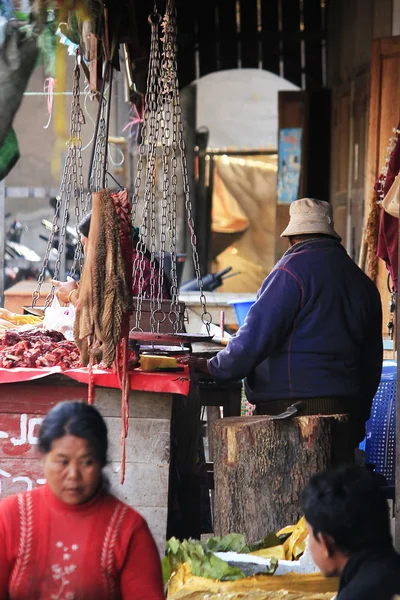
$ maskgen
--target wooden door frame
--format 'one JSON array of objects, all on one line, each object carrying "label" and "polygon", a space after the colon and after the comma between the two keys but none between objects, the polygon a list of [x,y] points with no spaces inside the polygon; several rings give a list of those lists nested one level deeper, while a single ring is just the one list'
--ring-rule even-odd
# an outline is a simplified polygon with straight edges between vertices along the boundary
[{"label": "wooden door frame", "polygon": [[[378,121],[381,111],[381,97],[380,90],[372,85],[377,80],[381,81],[381,57],[385,55],[390,56],[393,52],[393,44],[397,45],[400,54],[400,36],[385,38],[373,40],[372,45],[371,70],[371,78],[369,110],[368,141],[366,184],[366,190],[373,190],[377,176],[379,175],[380,170],[383,165],[379,164],[379,150],[380,136],[375,133],[380,130]],[[366,220],[368,217],[371,199],[367,199],[368,203],[366,213]]]},{"label": "wooden door frame", "polygon": [[[373,187],[383,165],[379,164],[380,158],[380,117],[382,109],[381,102],[381,94],[382,74],[381,69],[382,57],[400,54],[400,36],[373,40],[372,47],[371,70],[370,100],[368,134],[368,153],[366,177],[366,205],[365,216],[367,220],[371,208]],[[400,551],[400,384],[400,362],[397,360],[397,383],[396,406],[396,443],[395,498],[395,547]],[[397,347],[400,347],[400,311],[397,311]]]},{"label": "wooden door frame", "polygon": [[[384,59],[396,55],[400,55],[400,36],[396,36],[372,40],[370,91],[367,148],[367,166],[365,176],[365,221],[366,225],[374,201],[373,196],[373,191],[376,180],[383,166],[380,154],[382,146],[381,117],[382,111],[386,109],[382,104],[382,92],[383,78],[382,64]],[[397,365],[396,423],[396,454],[395,483],[395,543],[397,550],[400,550],[400,364],[398,360]],[[400,347],[400,311],[397,311],[397,347]],[[398,126],[396,121],[392,127]],[[385,302],[385,294],[382,301]],[[400,227],[399,229],[399,240],[400,238]]]}]

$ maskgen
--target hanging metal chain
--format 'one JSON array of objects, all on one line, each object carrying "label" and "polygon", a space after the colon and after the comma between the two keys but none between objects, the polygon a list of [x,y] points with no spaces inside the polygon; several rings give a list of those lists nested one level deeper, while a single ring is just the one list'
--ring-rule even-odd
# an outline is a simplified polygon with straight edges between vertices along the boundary
[{"label": "hanging metal chain", "polygon": [[171,86],[174,100],[173,104],[174,108],[174,124],[176,128],[183,182],[183,190],[185,198],[185,206],[187,215],[187,219],[190,235],[194,268],[200,293],[200,300],[202,307],[202,322],[205,324],[208,334],[210,333],[210,324],[212,321],[212,316],[207,310],[206,298],[203,289],[203,282],[200,271],[200,267],[197,249],[197,243],[194,225],[193,213],[190,195],[190,190],[186,157],[185,152],[185,143],[183,135],[182,112],[180,104],[179,85],[177,75],[177,54],[176,31],[176,10],[174,0],[168,0],[167,3],[164,25],[165,36],[169,35],[171,39],[170,64],[169,78],[164,81],[164,85]]},{"label": "hanging metal chain", "polygon": [[[174,334],[178,332],[180,326],[179,319],[179,294],[176,263],[177,259],[176,246],[177,230],[176,226],[177,196],[177,138],[176,117],[174,109],[174,97],[171,76],[171,71],[173,67],[172,59],[174,54],[174,38],[173,34],[164,17],[163,29],[164,33],[162,40],[163,44],[161,79],[164,115],[162,131],[163,177],[163,195],[160,238],[161,250],[161,257],[160,272],[164,275],[164,255],[166,231],[168,226],[171,264],[170,272],[171,284],[171,302],[168,317],[172,325]],[[171,178],[168,172],[171,165]]]},{"label": "hanging metal chain", "polygon": [[[148,238],[150,225],[150,234],[154,234],[154,221],[152,222],[152,215],[155,210],[155,196],[156,174],[157,148],[159,129],[158,107],[159,95],[160,54],[159,47],[159,27],[161,20],[156,8],[149,18],[149,22],[151,26],[151,39],[150,54],[145,103],[145,110],[136,179],[134,188],[132,218],[135,225],[137,207],[142,183],[142,178],[145,155],[146,162],[144,202],[139,240],[137,244],[137,252],[133,266],[133,284],[138,290],[135,325],[135,330],[140,330],[143,296],[145,258],[146,250],[146,242]],[[151,246],[151,271],[150,276],[151,296],[154,300],[155,270],[155,247]],[[155,311],[151,310],[151,331],[155,332]]]},{"label": "hanging metal chain", "polygon": [[177,254],[176,249],[177,233],[177,168],[178,164],[177,153],[177,139],[176,116],[174,109],[173,114],[173,130],[172,149],[171,172],[171,198],[169,206],[169,224],[170,244],[171,266],[170,274],[171,282],[171,300],[170,321],[173,314],[178,316],[173,325],[173,331],[177,334],[179,327],[179,292],[177,272]]},{"label": "hanging metal chain", "polygon": [[95,147],[95,153],[92,174],[90,184],[90,190],[93,192],[97,192],[102,189],[103,181],[103,174],[102,169],[105,162],[106,142],[105,138],[106,130],[106,122],[105,118],[106,110],[106,101],[103,97],[100,102],[101,102],[100,118],[98,132]]},{"label": "hanging metal chain", "polygon": [[61,205],[61,195],[57,195],[56,200],[56,204],[55,211],[52,222],[52,226],[47,245],[42,265],[41,270],[39,274],[37,284],[35,289],[32,295],[32,307],[35,307],[40,297],[40,293],[44,278],[48,269],[49,258],[52,247],[53,249],[55,235],[57,231],[58,227],[58,222]]},{"label": "hanging metal chain", "polygon": [[83,248],[80,239],[79,225],[83,214],[84,204],[84,189],[83,168],[82,149],[81,132],[82,126],[85,122],[84,114],[80,105],[80,68],[81,56],[79,51],[74,71],[73,99],[72,103],[71,136],[74,141],[72,164],[73,194],[77,237],[77,246],[72,266],[70,272],[71,278],[75,275],[78,264],[81,272],[83,267]]},{"label": "hanging metal chain", "polygon": [[[65,245],[66,229],[68,221],[68,215],[72,193],[76,198],[75,202],[77,219],[79,215],[79,206],[82,202],[83,186],[83,166],[81,152],[81,127],[84,121],[80,103],[80,89],[79,84],[80,70],[77,57],[77,61],[74,71],[73,90],[70,117],[70,136],[67,143],[68,148],[60,186],[60,191],[58,195],[50,233],[42,266],[36,288],[32,295],[32,306],[36,305],[39,298],[42,285],[48,268],[50,253],[54,245],[55,236],[58,232],[59,238],[57,256],[53,276],[54,280],[59,277],[62,257]],[[46,297],[44,307],[46,308],[52,303],[55,291],[54,283]],[[62,204],[64,214],[60,215]],[[59,220],[61,216],[61,227],[59,227]]]},{"label": "hanging metal chain", "polygon": [[[106,62],[100,95],[99,104],[94,136],[93,148],[89,166],[89,173],[88,184],[89,194],[86,201],[87,209],[91,199],[90,192],[99,191],[107,185],[107,143],[110,113],[110,108],[112,88],[112,81],[113,73],[112,66]],[[108,85],[108,96],[107,93],[107,83]]]},{"label": "hanging metal chain", "polygon": [[[140,239],[137,245],[137,253],[133,267],[134,286],[138,289],[135,329],[139,330],[142,310],[146,241],[150,249],[150,303],[151,307],[150,324],[151,333],[159,329],[160,324],[165,318],[162,301],[164,285],[164,270],[167,235],[168,230],[171,256],[171,300],[169,318],[173,326],[173,331],[177,333],[179,326],[179,294],[177,276],[177,254],[176,249],[177,227],[177,178],[178,156],[182,173],[183,189],[192,250],[193,262],[199,289],[202,308],[202,320],[209,334],[212,318],[207,309],[197,252],[186,158],[177,74],[176,18],[174,0],[168,0],[166,12],[163,22],[163,48],[161,64],[158,34],[160,18],[156,8],[149,18],[151,28],[151,44],[145,106],[145,112],[133,199],[133,217],[134,223],[141,188],[145,156],[146,164],[144,199]],[[160,225],[160,266],[158,279],[156,275],[155,262],[157,229],[156,224],[156,193],[157,149],[160,133],[162,152],[162,195]]]},{"label": "hanging metal chain", "polygon": [[169,176],[170,146],[169,141],[171,114],[168,103],[164,103],[164,116],[161,120],[162,167],[162,201],[161,205],[160,236],[159,266],[158,279],[157,308],[158,315],[162,315],[163,321],[166,316],[163,310],[164,271],[165,267],[165,257],[167,234],[167,216],[168,206],[170,202],[170,187]]}]

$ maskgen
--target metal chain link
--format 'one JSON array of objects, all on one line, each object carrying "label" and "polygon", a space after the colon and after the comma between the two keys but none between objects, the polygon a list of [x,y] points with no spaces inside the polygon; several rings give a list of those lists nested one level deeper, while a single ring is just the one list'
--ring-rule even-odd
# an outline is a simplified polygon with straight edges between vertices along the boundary
[{"label": "metal chain link", "polygon": [[73,186],[74,208],[76,224],[77,240],[77,245],[72,266],[70,272],[70,276],[74,277],[78,264],[81,273],[83,266],[83,248],[80,239],[79,225],[83,214],[84,204],[84,191],[83,168],[82,149],[81,132],[82,126],[85,122],[84,114],[80,105],[80,54],[78,54],[74,71],[73,104],[72,114],[74,115],[73,124],[74,132],[71,132],[75,142],[73,150],[73,162],[72,166],[73,174]]},{"label": "metal chain link", "polygon": [[[164,285],[164,270],[167,235],[168,229],[171,259],[171,300],[169,318],[175,334],[179,330],[179,293],[177,275],[177,255],[176,248],[177,226],[177,177],[178,158],[181,167],[186,210],[191,242],[194,267],[200,293],[200,300],[202,307],[202,320],[209,334],[212,318],[207,308],[197,251],[184,141],[177,72],[176,17],[174,0],[168,0],[166,11],[163,21],[163,49],[161,63],[158,35],[160,20],[156,7],[149,19],[151,27],[151,41],[149,65],[145,103],[145,111],[132,206],[133,223],[135,221],[144,168],[144,160],[146,155],[145,187],[140,239],[137,245],[137,253],[133,267],[134,286],[138,286],[138,294],[135,329],[141,330],[140,325],[142,307],[146,242],[149,243],[151,258],[150,291],[151,309],[150,324],[151,332],[159,329],[160,324],[165,318],[162,308],[162,297]],[[156,222],[156,189],[157,149],[160,132],[162,152],[162,195],[160,229],[160,267],[157,281],[155,268],[156,240],[157,233]],[[158,280],[157,298],[154,291]]]},{"label": "metal chain link", "polygon": [[[145,179],[144,202],[139,240],[137,244],[137,252],[133,266],[133,277],[134,287],[138,286],[138,294],[136,310],[135,329],[140,330],[143,297],[144,275],[146,244],[149,234],[149,224],[151,234],[155,224],[151,222],[154,206],[158,134],[159,130],[159,121],[157,114],[159,91],[160,54],[159,47],[159,26],[161,19],[156,9],[149,17],[149,22],[151,26],[151,38],[150,55],[145,102],[145,110],[136,179],[134,188],[132,218],[135,224],[137,204],[138,206],[144,163],[144,159],[146,155],[146,168]],[[154,299],[155,271],[155,250],[152,246],[151,269],[151,298]],[[155,323],[154,310],[151,310],[151,331],[155,332]]]},{"label": "metal chain link", "polygon": [[165,313],[163,313],[163,301],[164,279],[165,259],[166,243],[167,237],[166,232],[168,223],[167,216],[168,206],[170,202],[169,162],[170,149],[169,140],[171,113],[167,104],[164,107],[164,116],[161,120],[161,134],[162,156],[162,201],[161,205],[160,236],[159,268],[158,281],[157,308],[158,314],[163,314],[163,319],[165,319]]},{"label": "metal chain link", "polygon": [[[78,56],[74,71],[73,90],[70,117],[70,136],[67,143],[68,148],[60,186],[60,191],[57,197],[55,211],[52,222],[52,226],[36,288],[32,295],[32,306],[34,307],[40,297],[40,292],[48,266],[50,253],[54,245],[54,240],[56,233],[60,234],[53,278],[57,279],[60,273],[61,260],[64,250],[67,224],[72,192],[75,198],[75,206],[82,204],[83,184],[83,165],[81,153],[81,143],[80,136],[83,120],[83,113],[80,106],[80,94],[79,81],[80,73]],[[46,308],[52,303],[55,291],[54,283],[46,297],[44,307]],[[61,229],[59,223],[61,207],[64,201],[63,212],[61,216]],[[80,214],[76,212],[77,219]]]},{"label": "metal chain link", "polygon": [[[177,168],[178,164],[177,153],[177,140],[176,117],[175,111],[173,111],[173,138],[172,142],[171,179],[171,186],[172,190],[169,208],[169,214],[170,228],[169,226],[170,238],[171,269],[170,273],[171,281],[171,315],[175,314],[179,316],[179,292],[177,272],[177,254],[176,250],[177,214]],[[179,327],[179,317],[173,325],[173,331],[177,334]]]},{"label": "metal chain link", "polygon": [[171,38],[171,51],[170,60],[171,64],[170,73],[170,81],[167,82],[171,85],[174,100],[173,104],[174,108],[174,114],[176,119],[175,126],[177,130],[177,138],[179,150],[183,182],[183,190],[185,198],[185,204],[187,219],[190,235],[194,268],[200,293],[200,300],[202,308],[202,321],[206,327],[208,335],[210,334],[210,324],[212,321],[212,316],[207,310],[206,298],[203,289],[203,282],[200,270],[196,236],[195,232],[192,206],[190,196],[190,189],[188,175],[187,162],[185,152],[185,143],[183,135],[182,112],[180,104],[179,85],[177,75],[177,54],[176,31],[176,10],[174,0],[167,0],[165,24],[165,31]]},{"label": "metal chain link", "polygon": [[[107,169],[107,133],[108,103],[112,101],[110,95],[106,97],[107,90],[104,81],[103,85],[98,112],[98,124],[96,132],[96,138],[94,141],[94,151],[89,180],[89,193],[86,199],[85,208],[89,208],[91,197],[90,193],[100,191],[103,187],[103,183],[107,184],[105,173]],[[108,69],[103,75],[104,79],[108,74]],[[110,91],[110,84],[108,88]]]},{"label": "metal chain link", "polygon": [[32,295],[32,307],[35,307],[40,297],[40,293],[41,289],[48,266],[50,253],[52,248],[53,248],[55,235],[57,231],[58,227],[58,221],[61,205],[61,195],[59,194],[56,198],[56,205],[54,214],[52,222],[52,226],[48,241],[40,273],[39,274],[37,284],[35,289]]},{"label": "metal chain link", "polygon": [[[177,333],[180,327],[179,316],[179,293],[177,277],[177,262],[176,246],[177,230],[176,226],[177,196],[177,137],[176,118],[173,104],[174,98],[172,86],[171,71],[173,67],[171,60],[174,54],[174,33],[168,25],[167,15],[163,24],[164,29],[162,63],[162,91],[164,111],[164,136],[162,142],[164,173],[163,190],[162,223],[162,230],[164,223],[164,211],[168,212],[168,220],[165,214],[165,219],[168,223],[171,265],[170,273],[171,283],[171,303],[168,317],[172,325],[173,332]],[[171,181],[169,177],[169,164],[171,164]]]}]

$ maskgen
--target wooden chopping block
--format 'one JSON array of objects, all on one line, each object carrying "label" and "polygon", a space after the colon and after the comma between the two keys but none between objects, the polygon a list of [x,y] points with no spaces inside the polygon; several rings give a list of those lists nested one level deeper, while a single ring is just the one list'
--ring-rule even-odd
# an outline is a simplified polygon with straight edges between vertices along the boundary
[{"label": "wooden chopping block", "polygon": [[[216,536],[231,533],[243,533],[249,543],[260,540],[269,533],[277,531],[283,527],[297,522],[301,515],[299,504],[300,495],[311,475],[325,470],[334,464],[336,449],[342,450],[346,439],[350,439],[348,415],[302,416],[289,419],[275,420],[268,416],[232,417],[215,421],[212,432],[212,444],[214,464],[214,531]],[[340,462],[350,462],[351,447],[349,443],[349,450],[340,458]]]}]

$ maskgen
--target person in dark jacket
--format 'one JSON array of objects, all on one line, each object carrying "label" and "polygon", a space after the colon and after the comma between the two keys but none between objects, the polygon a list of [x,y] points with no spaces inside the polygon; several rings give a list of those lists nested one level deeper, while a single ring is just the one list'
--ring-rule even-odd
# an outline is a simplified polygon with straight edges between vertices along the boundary
[{"label": "person in dark jacket", "polygon": [[313,476],[302,494],[301,501],[309,533],[308,542],[310,551],[315,563],[326,576],[341,576],[337,600],[392,600],[395,595],[400,593],[400,557],[394,550],[391,537],[388,505],[375,474],[362,467],[350,467],[346,466]]},{"label": "person in dark jacket", "polygon": [[248,401],[256,405],[257,414],[279,414],[296,401],[303,401],[302,414],[327,414],[346,413],[352,415],[356,428],[353,447],[363,438],[373,399],[379,385],[383,358],[382,335],[382,313],[380,295],[375,285],[347,254],[334,227],[331,207],[327,202],[307,198],[292,202],[290,208],[290,223],[281,236],[288,238],[290,247],[265,280],[242,326],[225,348],[210,360],[191,359],[198,371],[208,374],[217,381],[245,379],[245,388]]}]

